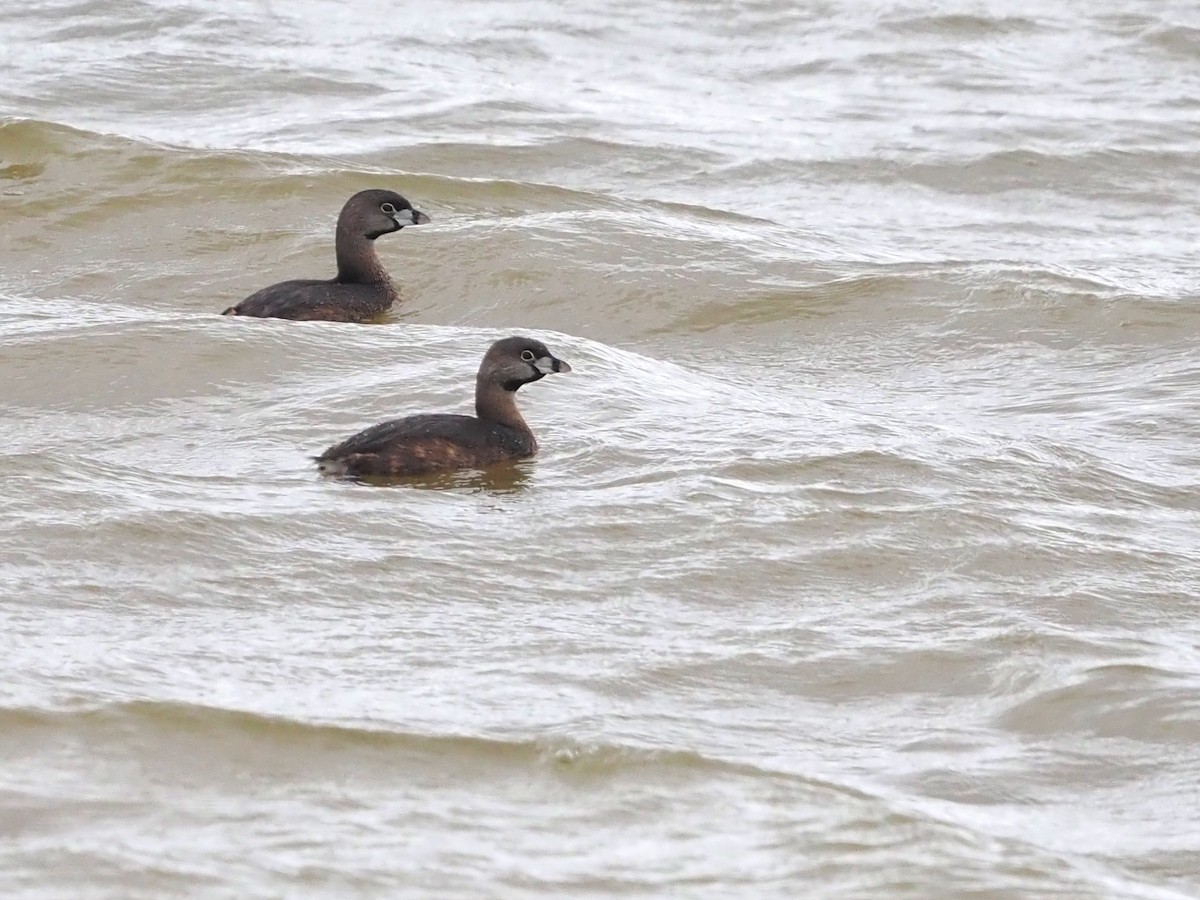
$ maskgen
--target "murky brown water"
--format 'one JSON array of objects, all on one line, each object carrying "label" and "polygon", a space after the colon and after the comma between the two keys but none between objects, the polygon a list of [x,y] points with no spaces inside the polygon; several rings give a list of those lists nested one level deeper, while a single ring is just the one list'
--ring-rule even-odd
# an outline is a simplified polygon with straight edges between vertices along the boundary
[{"label": "murky brown water", "polygon": [[[1200,8],[1182,2],[990,3],[919,6],[657,1],[633,4],[471,3],[0,2],[0,834],[0,884],[6,897],[543,897],[1180,898],[1200,895],[1200,399],[1200,155]],[[521,393],[543,453],[513,470],[383,489],[319,480],[307,457],[363,425],[412,411],[464,411],[482,349],[507,332],[541,335],[576,371]],[[331,273],[333,220],[344,198],[368,185],[398,189],[435,220],[378,242],[406,300],[381,326],[228,320],[215,313],[271,281]]]}]

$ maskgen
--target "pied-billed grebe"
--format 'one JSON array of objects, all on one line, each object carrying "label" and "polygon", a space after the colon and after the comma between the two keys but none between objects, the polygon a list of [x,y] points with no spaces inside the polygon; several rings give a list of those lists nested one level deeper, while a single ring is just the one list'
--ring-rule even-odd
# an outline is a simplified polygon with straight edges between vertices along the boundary
[{"label": "pied-billed grebe", "polygon": [[569,373],[572,367],[555,357],[542,342],[524,337],[509,337],[495,342],[484,356],[476,377],[476,417],[447,414],[415,415],[373,426],[326,450],[315,459],[321,472],[332,475],[358,477],[381,477],[419,475],[465,468],[480,468],[504,461],[530,457],[537,452],[537,441],[516,406],[515,393],[521,386],[553,373]]},{"label": "pied-billed grebe", "polygon": [[374,240],[382,235],[398,231],[409,224],[423,224],[430,221],[427,215],[413,208],[405,198],[394,192],[378,188],[358,192],[346,202],[338,218],[336,233],[337,276],[331,280],[295,280],[278,283],[260,290],[221,314],[268,318],[360,322],[381,315],[396,301],[397,293],[375,250]]}]

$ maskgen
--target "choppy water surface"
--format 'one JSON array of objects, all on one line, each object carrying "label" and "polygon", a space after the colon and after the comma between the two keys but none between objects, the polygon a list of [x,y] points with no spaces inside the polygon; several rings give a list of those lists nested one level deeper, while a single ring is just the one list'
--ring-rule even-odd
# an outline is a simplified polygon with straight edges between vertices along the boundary
[{"label": "choppy water surface", "polygon": [[[0,2],[0,798],[0,880],[6,897],[544,897],[1179,898],[1200,895],[1200,502],[1200,315],[1195,237],[1200,233],[1200,12],[1189,2],[911,5],[709,1],[390,3]],[[473,371],[491,339],[515,332],[541,335],[576,371],[521,392],[543,453],[511,469],[379,489],[318,479],[307,456],[362,426],[406,412],[469,409]],[[397,188],[435,220],[378,243],[406,298],[382,325],[223,320],[216,312],[271,281],[331,273],[333,219],[347,195],[368,185]]]}]

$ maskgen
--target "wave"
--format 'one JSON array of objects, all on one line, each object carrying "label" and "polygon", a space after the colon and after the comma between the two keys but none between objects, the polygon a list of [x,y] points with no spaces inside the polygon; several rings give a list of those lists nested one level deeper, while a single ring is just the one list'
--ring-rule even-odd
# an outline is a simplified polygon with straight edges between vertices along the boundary
[{"label": "wave", "polygon": [[948,38],[967,38],[990,39],[1007,35],[1027,35],[1046,29],[1045,24],[1020,16],[993,16],[974,14],[958,14],[944,13],[908,16],[885,17],[878,23],[883,30],[899,34],[912,34]]},{"label": "wave", "polygon": [[1182,25],[1168,27],[1162,27],[1150,29],[1143,35],[1143,39],[1150,47],[1193,61],[1200,57],[1200,28]]},{"label": "wave", "polygon": [[[89,185],[89,191],[73,193],[72,213],[86,212],[98,223],[132,205],[159,206],[176,203],[202,185],[204,203],[251,198],[261,203],[295,198],[319,190],[338,198],[362,188],[365,179],[382,182],[401,180],[400,189],[426,206],[432,202],[440,214],[435,218],[441,232],[463,226],[459,211],[502,227],[505,219],[520,217],[533,226],[559,223],[535,217],[562,213],[579,231],[589,228],[586,216],[598,214],[624,224],[640,222],[653,232],[697,228],[711,236],[731,226],[754,227],[768,222],[756,216],[701,203],[622,196],[612,185],[573,186],[569,177],[563,183],[495,176],[495,172],[514,169],[507,155],[520,156],[524,149],[488,146],[486,168],[478,168],[479,144],[435,143],[404,151],[366,152],[351,155],[252,150],[206,149],[81,128],[29,118],[0,118],[0,156],[7,161],[0,177],[19,183],[11,201],[17,214],[44,220],[62,209],[61,197],[52,188],[72,182]],[[607,157],[624,152],[644,157],[657,151],[588,138],[558,138],[537,143],[538,166],[552,165],[555,157],[572,166],[588,154]],[[675,165],[680,161],[668,153],[661,165]]]},{"label": "wave", "polygon": [[48,710],[24,707],[0,709],[0,729],[11,741],[59,741],[70,735],[95,748],[113,744],[130,752],[155,753],[165,741],[186,743],[192,753],[209,758],[258,752],[298,755],[314,754],[386,754],[397,759],[419,760],[430,765],[467,770],[481,765],[497,769],[570,773],[599,777],[661,777],[665,772],[688,777],[724,776],[778,779],[820,787],[830,786],[788,773],[723,760],[688,750],[665,750],[580,741],[558,736],[527,740],[406,732],[384,723],[344,724],[185,702],[136,700],[75,709]]}]

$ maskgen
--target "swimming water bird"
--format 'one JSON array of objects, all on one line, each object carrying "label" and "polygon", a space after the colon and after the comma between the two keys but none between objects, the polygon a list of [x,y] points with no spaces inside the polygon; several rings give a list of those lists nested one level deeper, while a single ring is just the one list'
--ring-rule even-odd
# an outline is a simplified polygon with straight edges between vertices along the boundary
[{"label": "swimming water bird", "polygon": [[375,250],[374,241],[382,235],[398,231],[410,224],[423,224],[431,221],[426,214],[413,208],[405,198],[394,192],[378,188],[358,192],[346,202],[338,218],[336,233],[337,276],[331,280],[290,280],[264,288],[221,313],[227,315],[321,321],[360,322],[380,315],[392,306],[398,295]]},{"label": "swimming water bird", "polygon": [[496,341],[485,354],[476,376],[475,417],[449,414],[417,414],[373,426],[324,451],[316,460],[319,469],[326,474],[353,477],[390,477],[428,474],[466,468],[480,468],[504,461],[532,457],[538,449],[536,439],[516,406],[515,393],[522,385],[537,381],[549,374],[572,372],[569,364],[555,357],[543,342],[524,337],[510,337]]}]

